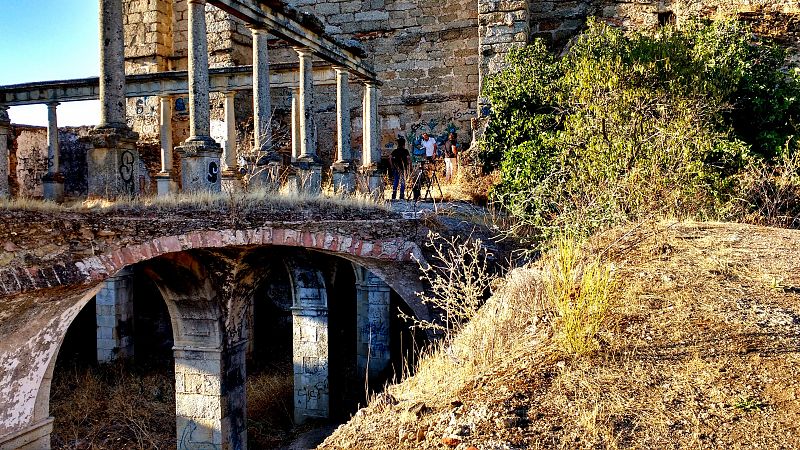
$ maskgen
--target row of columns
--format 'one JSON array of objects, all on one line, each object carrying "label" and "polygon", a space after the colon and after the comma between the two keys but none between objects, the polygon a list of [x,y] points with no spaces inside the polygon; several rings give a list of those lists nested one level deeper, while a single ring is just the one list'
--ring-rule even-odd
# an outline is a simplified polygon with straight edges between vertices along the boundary
[{"label": "row of columns", "polygon": [[[178,445],[188,447],[199,442],[219,442],[225,436],[243,442],[242,426],[234,426],[236,436],[230,436],[230,420],[242,422],[245,418],[226,417],[227,411],[246,411],[244,385],[246,375],[245,362],[248,346],[247,339],[239,339],[233,345],[221,346],[222,338],[217,332],[220,310],[201,294],[196,294],[192,303],[169,302],[176,340],[174,350],[175,363]],[[292,326],[294,381],[294,417],[297,424],[313,418],[327,418],[330,414],[328,383],[329,378],[328,301],[323,274],[305,259],[288,259],[287,265],[292,281]],[[357,369],[368,381],[377,379],[390,365],[390,288],[376,275],[363,267],[355,266],[356,274],[357,336]],[[133,274],[127,268],[108,280],[96,296],[97,346],[97,362],[109,362],[120,357],[133,357]],[[220,390],[224,384],[226,392]]]},{"label": "row of columns", "polygon": [[[123,19],[122,0],[100,0],[101,75],[99,82],[101,106],[100,124],[92,131],[90,141],[92,145],[87,157],[89,175],[88,192],[90,197],[114,198],[123,195],[135,195],[139,189],[139,155],[134,146],[138,137],[126,124]],[[188,76],[190,112],[190,137],[174,149],[181,157],[182,186],[184,191],[221,191],[223,176],[232,179],[237,164],[234,101],[235,92],[225,92],[225,116],[227,136],[224,150],[210,135],[209,72],[205,9],[206,0],[189,0],[188,19],[188,33],[190,46]],[[292,162],[296,169],[299,187],[312,193],[320,193],[321,163],[317,153],[313,109],[313,79],[312,52],[307,48],[295,47],[299,61],[299,86],[292,91]],[[268,29],[252,28],[253,56],[254,146],[260,151],[268,150],[272,144],[270,86],[268,44]],[[356,187],[350,139],[349,73],[345,68],[335,67],[337,91],[337,153],[333,168],[335,191],[352,192]],[[378,190],[380,179],[374,172],[380,157],[376,83],[365,81],[363,104],[363,154],[361,171],[369,177],[369,191]],[[63,198],[64,181],[59,169],[59,149],[56,108],[59,103],[51,101],[48,105],[48,172],[44,179],[44,198],[59,201]],[[173,146],[171,128],[171,105],[168,95],[160,98],[161,170],[156,177],[159,196],[175,191],[176,183],[171,179]],[[0,195],[8,195],[7,143],[3,141],[0,145],[4,157],[0,159]],[[0,136],[9,135],[9,123],[5,107],[0,106]]]}]

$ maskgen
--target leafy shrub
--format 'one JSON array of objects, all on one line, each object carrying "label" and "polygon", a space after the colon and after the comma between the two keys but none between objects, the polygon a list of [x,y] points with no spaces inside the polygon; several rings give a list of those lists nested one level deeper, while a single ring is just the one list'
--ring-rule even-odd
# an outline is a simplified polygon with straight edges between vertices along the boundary
[{"label": "leafy shrub", "polygon": [[492,195],[528,228],[533,227],[543,239],[567,229],[582,235],[605,225],[658,212],[679,216],[718,217],[721,211],[732,211],[729,205],[737,190],[737,177],[758,159],[794,152],[794,136],[800,113],[800,85],[794,72],[780,71],[786,53],[777,46],[755,38],[736,22],[691,23],[682,29],[667,27],[652,34],[634,33],[627,35],[606,25],[590,21],[587,30],[560,61],[553,58],[540,42],[509,52],[508,67],[486,82],[484,93],[493,105],[481,152],[486,168],[499,166],[502,178]]}]

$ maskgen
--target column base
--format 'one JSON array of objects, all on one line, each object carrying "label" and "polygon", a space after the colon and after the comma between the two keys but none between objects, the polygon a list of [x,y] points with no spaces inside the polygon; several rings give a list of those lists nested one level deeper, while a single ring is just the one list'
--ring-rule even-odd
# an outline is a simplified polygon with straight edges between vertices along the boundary
[{"label": "column base", "polygon": [[301,193],[313,195],[317,195],[321,194],[321,178],[322,164],[316,156],[301,156],[294,162],[298,179],[298,188]]},{"label": "column base", "polygon": [[56,202],[62,202],[64,198],[64,176],[60,173],[54,173],[52,174],[47,174],[42,177],[43,189],[43,196],[45,200]]},{"label": "column base", "polygon": [[231,170],[224,170],[222,174],[221,188],[222,192],[229,193],[239,192],[243,190],[243,185],[241,177],[237,171]]},{"label": "column base", "polygon": [[177,183],[172,179],[172,175],[167,172],[160,172],[155,175],[157,186],[157,196],[167,196],[173,194],[177,191]]},{"label": "column base", "polygon": [[360,188],[365,189],[364,193],[378,199],[384,198],[384,178],[379,172],[376,166],[372,165],[373,166],[362,166],[360,169],[360,174],[364,182]]},{"label": "column base", "polygon": [[182,188],[184,192],[222,192],[222,180],[221,159],[222,147],[212,139],[204,139],[188,140],[174,149],[181,156],[181,176]]},{"label": "column base", "polygon": [[88,189],[88,198],[102,198],[112,200],[121,197],[135,197],[139,191],[139,173],[140,157],[136,148],[138,133],[134,132],[127,128],[106,127],[93,129],[87,138],[92,147],[87,153]]},{"label": "column base", "polygon": [[50,435],[52,431],[54,418],[48,417],[20,431],[4,436],[0,437],[0,450],[49,450],[51,447]]},{"label": "column base", "polygon": [[340,161],[333,164],[332,167],[333,189],[335,194],[352,194],[355,190],[356,183],[355,174],[353,170],[352,163],[345,161]]},{"label": "column base", "polygon": [[255,173],[250,179],[248,184],[250,188],[264,189],[270,191],[278,191],[281,187],[281,174],[283,167],[282,161],[273,157],[271,158],[263,158],[259,159],[259,163],[256,167]]}]

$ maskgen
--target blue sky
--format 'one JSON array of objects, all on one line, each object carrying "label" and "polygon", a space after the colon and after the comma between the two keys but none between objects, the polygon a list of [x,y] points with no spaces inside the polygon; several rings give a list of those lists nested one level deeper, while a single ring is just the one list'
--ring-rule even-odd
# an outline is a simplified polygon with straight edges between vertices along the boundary
[{"label": "blue sky", "polygon": [[[97,76],[99,72],[98,0],[0,0],[0,85]],[[97,101],[62,103],[58,108],[58,125],[95,125],[99,118],[99,105]],[[47,125],[46,106],[41,105],[11,107],[9,111],[12,122],[36,125]]]}]

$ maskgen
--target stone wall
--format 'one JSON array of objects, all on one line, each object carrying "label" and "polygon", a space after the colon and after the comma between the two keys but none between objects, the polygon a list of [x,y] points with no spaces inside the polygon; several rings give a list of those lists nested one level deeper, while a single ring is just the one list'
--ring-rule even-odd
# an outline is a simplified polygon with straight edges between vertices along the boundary
[{"label": "stone wall", "polygon": [[708,18],[725,17],[735,17],[752,24],[757,32],[775,37],[788,45],[800,50],[800,11],[796,3],[783,0],[760,0],[753,2],[746,0],[628,1],[576,0],[478,0],[479,26],[480,74],[481,78],[498,71],[504,66],[505,56],[510,48],[524,45],[536,38],[542,38],[554,51],[560,51],[584,28],[588,17],[594,16],[612,25],[626,29],[651,29],[668,24],[678,24],[694,17]]},{"label": "stone wall", "polygon": [[[475,4],[467,0],[448,0],[441,2],[426,0],[355,0],[337,1],[296,0],[289,3],[296,8],[313,13],[326,24],[326,31],[340,40],[355,39],[361,42],[367,52],[367,60],[373,64],[379,79],[385,84],[379,88],[379,114],[381,122],[381,147],[385,157],[393,150],[395,137],[402,134],[411,142],[418,142],[423,131],[427,131],[441,140],[445,140],[447,131],[457,131],[461,142],[468,142],[471,135],[470,119],[476,116],[478,87],[478,12]],[[353,86],[359,97],[354,104],[356,108],[351,115],[354,129],[353,146],[359,155],[361,126],[360,97],[361,89]]]},{"label": "stone wall", "polygon": [[[12,125],[14,139],[10,153],[10,183],[12,195],[22,197],[41,198],[43,194],[42,187],[42,176],[47,173],[48,156],[47,141],[47,128],[23,125]],[[65,127],[59,128],[60,162],[60,171],[65,177],[65,195],[69,197],[85,196],[87,191],[87,174],[86,155],[88,147],[80,138],[88,135],[91,127]]]}]

